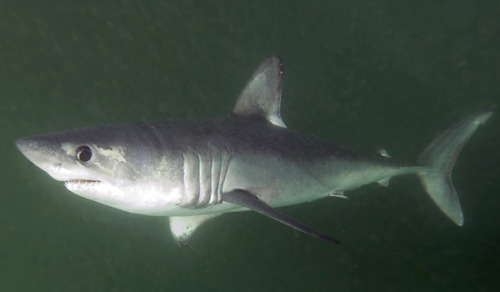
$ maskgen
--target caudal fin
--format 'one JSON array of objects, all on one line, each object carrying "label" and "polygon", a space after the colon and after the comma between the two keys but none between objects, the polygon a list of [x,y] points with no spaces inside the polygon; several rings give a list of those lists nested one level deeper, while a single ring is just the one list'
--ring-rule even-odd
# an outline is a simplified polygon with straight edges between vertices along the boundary
[{"label": "caudal fin", "polygon": [[463,214],[456,191],[451,180],[451,173],[457,157],[465,144],[476,130],[480,124],[484,124],[493,113],[490,112],[479,115],[470,117],[460,122],[449,128],[435,139],[423,152],[418,158],[418,162],[428,167],[425,171],[418,174],[427,192],[440,209],[453,221],[458,225],[462,226],[464,222]]}]

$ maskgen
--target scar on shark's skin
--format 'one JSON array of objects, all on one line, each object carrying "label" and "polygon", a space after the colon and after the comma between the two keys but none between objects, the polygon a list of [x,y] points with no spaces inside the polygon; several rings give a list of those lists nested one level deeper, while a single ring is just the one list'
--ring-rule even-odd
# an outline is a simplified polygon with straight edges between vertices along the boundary
[{"label": "scar on shark's skin", "polygon": [[252,210],[307,234],[334,243],[339,241],[302,224],[279,212],[275,208],[308,202],[327,197],[347,198],[343,192],[374,182],[387,187],[391,177],[408,174],[418,175],[427,193],[446,216],[460,226],[464,223],[460,202],[450,178],[452,169],[459,152],[478,127],[490,117],[490,112],[469,117],[447,129],[430,144],[418,158],[416,164],[402,163],[392,160],[386,149],[372,154],[365,154],[300,134],[288,129],[282,119],[280,109],[283,74],[283,63],[279,57],[275,56],[264,61],[257,69],[240,94],[230,116],[208,120],[173,120],[132,123],[77,129],[18,139],[16,145],[23,155],[57,181],[63,181],[68,190],[78,195],[124,211],[168,218],[171,233],[178,242],[187,246],[191,235],[205,222],[224,213]]}]

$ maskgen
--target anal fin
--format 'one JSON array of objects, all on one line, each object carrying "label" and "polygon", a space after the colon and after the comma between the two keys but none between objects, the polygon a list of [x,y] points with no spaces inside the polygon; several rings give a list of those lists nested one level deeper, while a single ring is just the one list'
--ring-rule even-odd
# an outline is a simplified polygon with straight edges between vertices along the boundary
[{"label": "anal fin", "polygon": [[244,190],[235,190],[230,192],[223,194],[223,201],[245,207],[257,212],[286,225],[300,231],[312,236],[334,243],[340,243],[340,241],[326,235],[320,233],[292,219],[280,212],[274,209],[261,200],[256,196]]}]

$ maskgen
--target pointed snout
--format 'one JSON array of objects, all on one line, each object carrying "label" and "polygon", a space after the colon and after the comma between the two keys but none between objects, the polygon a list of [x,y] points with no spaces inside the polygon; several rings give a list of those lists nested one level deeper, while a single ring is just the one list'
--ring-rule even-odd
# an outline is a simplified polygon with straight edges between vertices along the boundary
[{"label": "pointed snout", "polygon": [[48,135],[39,135],[41,136],[36,136],[21,138],[15,141],[15,144],[18,150],[30,161],[35,165],[49,174],[53,178],[57,180],[67,180],[68,176],[68,172],[65,168],[61,167],[64,163],[67,163],[67,156],[63,150],[61,149],[59,141]]},{"label": "pointed snout", "polygon": [[37,145],[36,141],[32,141],[34,140],[29,137],[24,138],[16,139],[15,144],[18,150],[27,158],[31,161],[33,160],[30,157],[34,150],[35,149],[39,148]]},{"label": "pointed snout", "polygon": [[31,137],[20,138],[14,142],[17,148],[26,158],[39,167],[44,163],[51,159],[51,154],[55,153],[54,144],[50,141],[42,136],[35,136]]}]

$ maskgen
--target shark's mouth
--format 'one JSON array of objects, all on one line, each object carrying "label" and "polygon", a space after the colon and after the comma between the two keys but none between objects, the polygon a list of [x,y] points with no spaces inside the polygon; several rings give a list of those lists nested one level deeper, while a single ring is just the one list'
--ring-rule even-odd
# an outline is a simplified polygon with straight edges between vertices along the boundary
[{"label": "shark's mouth", "polygon": [[81,193],[94,192],[99,189],[101,189],[104,184],[100,181],[96,180],[78,179],[74,179],[76,180],[69,180],[64,182],[64,186],[69,190],[75,193]]},{"label": "shark's mouth", "polygon": [[69,180],[64,182],[64,183],[66,186],[71,185],[79,185],[96,184],[101,183],[101,181],[95,180],[77,179],[73,180]]}]

